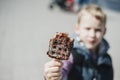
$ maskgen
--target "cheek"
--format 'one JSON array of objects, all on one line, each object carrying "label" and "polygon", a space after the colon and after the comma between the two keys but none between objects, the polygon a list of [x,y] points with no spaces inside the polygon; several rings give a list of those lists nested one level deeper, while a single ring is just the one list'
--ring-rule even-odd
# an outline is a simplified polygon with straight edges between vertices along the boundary
[{"label": "cheek", "polygon": [[87,31],[83,29],[80,33],[82,37],[87,37],[88,33]]},{"label": "cheek", "polygon": [[88,34],[89,33],[84,30],[81,30],[79,34],[80,34],[80,36],[81,40],[85,41],[87,38]]},{"label": "cheek", "polygon": [[102,37],[103,39],[103,34],[101,33],[97,33],[96,36],[97,39],[101,41]]}]

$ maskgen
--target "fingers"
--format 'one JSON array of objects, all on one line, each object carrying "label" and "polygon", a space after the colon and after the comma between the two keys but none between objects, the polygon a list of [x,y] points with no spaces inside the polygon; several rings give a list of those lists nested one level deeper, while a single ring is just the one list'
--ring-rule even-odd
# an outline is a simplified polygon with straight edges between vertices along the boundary
[{"label": "fingers", "polygon": [[60,80],[62,76],[61,70],[63,63],[61,61],[57,60],[53,59],[55,60],[52,60],[45,64],[44,75],[46,79],[47,80]]},{"label": "fingers", "polygon": [[51,77],[50,80],[61,80],[61,77]]},{"label": "fingers", "polygon": [[61,61],[59,61],[53,60],[45,64],[45,68],[44,71],[45,73],[49,73],[60,72],[63,64]]},{"label": "fingers", "polygon": [[46,77],[47,80],[61,80],[62,76],[60,73],[50,73],[52,74],[47,74]]},{"label": "fingers", "polygon": [[50,73],[46,75],[48,78],[55,77],[61,77],[62,76],[60,72],[56,73]]},{"label": "fingers", "polygon": [[53,67],[58,66],[56,67],[61,67],[63,64],[61,61],[53,59],[54,60],[52,60],[49,62],[45,64],[45,68],[48,67]]},{"label": "fingers", "polygon": [[61,67],[52,67],[44,69],[47,71],[45,72],[55,73],[56,72],[60,72],[61,71]]}]

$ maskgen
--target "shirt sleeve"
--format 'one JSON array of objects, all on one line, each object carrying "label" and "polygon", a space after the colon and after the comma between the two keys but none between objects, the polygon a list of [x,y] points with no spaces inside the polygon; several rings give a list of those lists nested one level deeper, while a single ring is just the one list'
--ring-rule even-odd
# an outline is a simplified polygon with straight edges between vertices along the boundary
[{"label": "shirt sleeve", "polygon": [[62,74],[62,80],[66,80],[67,78],[67,76],[69,72],[70,71],[73,64],[73,57],[71,53],[70,56],[68,60],[63,60],[62,63],[63,61]]}]

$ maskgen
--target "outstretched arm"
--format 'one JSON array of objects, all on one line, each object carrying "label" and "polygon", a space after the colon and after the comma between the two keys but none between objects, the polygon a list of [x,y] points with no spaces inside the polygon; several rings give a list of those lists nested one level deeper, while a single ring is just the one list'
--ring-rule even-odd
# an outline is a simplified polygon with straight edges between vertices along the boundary
[{"label": "outstretched arm", "polygon": [[62,80],[66,80],[66,79],[68,75],[70,70],[71,70],[73,63],[73,58],[72,54],[71,54],[68,60],[64,60],[63,62],[62,71]]}]

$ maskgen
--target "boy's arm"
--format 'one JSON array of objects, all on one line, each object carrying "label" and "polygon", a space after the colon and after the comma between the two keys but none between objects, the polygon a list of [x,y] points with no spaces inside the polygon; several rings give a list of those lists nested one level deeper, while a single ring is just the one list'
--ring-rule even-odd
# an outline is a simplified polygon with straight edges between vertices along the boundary
[{"label": "boy's arm", "polygon": [[66,79],[68,75],[70,70],[71,70],[73,63],[73,58],[72,54],[71,54],[68,60],[64,60],[63,62],[62,71],[62,80],[66,80]]},{"label": "boy's arm", "polygon": [[66,80],[68,74],[72,66],[73,62],[73,57],[71,54],[68,60],[61,61],[63,62],[60,61],[52,60],[46,63],[44,69],[44,80],[53,80],[53,78],[57,80]]}]

